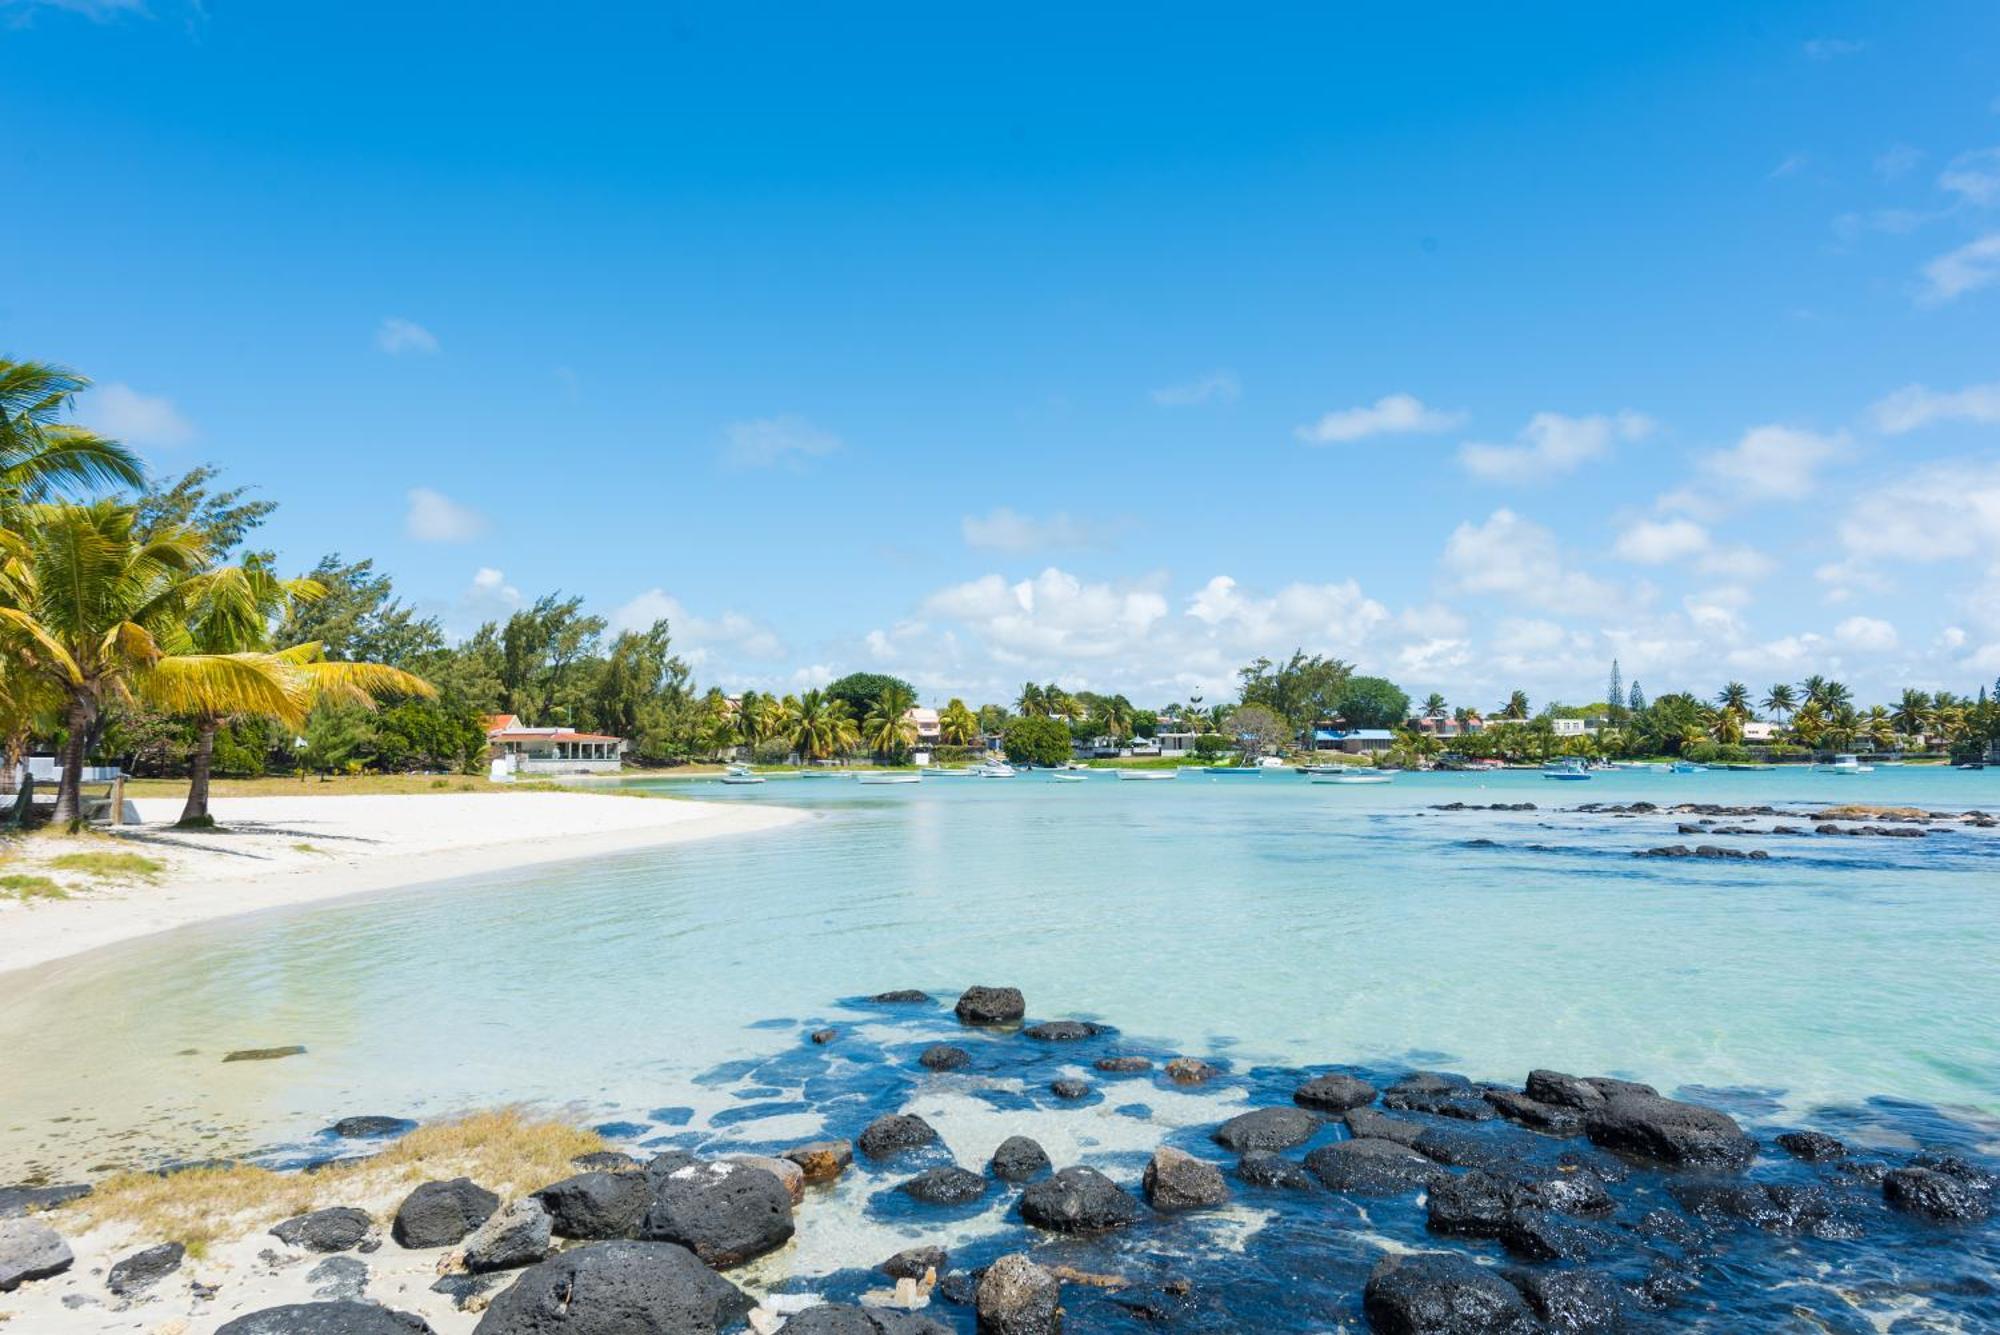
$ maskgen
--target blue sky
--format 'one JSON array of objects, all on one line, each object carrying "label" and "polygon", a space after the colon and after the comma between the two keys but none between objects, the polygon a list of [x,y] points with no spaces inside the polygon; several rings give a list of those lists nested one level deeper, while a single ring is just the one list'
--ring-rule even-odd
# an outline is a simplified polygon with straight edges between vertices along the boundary
[{"label": "blue sky", "polygon": [[81,415],[139,446],[162,473],[209,461],[283,503],[267,535],[291,562],[369,554],[457,631],[557,587],[628,623],[667,614],[704,683],[790,687],[858,667],[904,672],[930,697],[1001,698],[1030,676],[1164,701],[1223,692],[1237,664],[1302,644],[1462,702],[1596,698],[1613,655],[1652,691],[1835,673],[1873,697],[1907,684],[1969,691],[2000,674],[2000,14],[1990,4],[1439,8],[1418,18],[1302,6],[1227,17],[1210,7],[573,6],[0,0],[0,160],[20,202],[5,211],[0,350],[74,365],[100,382]]}]

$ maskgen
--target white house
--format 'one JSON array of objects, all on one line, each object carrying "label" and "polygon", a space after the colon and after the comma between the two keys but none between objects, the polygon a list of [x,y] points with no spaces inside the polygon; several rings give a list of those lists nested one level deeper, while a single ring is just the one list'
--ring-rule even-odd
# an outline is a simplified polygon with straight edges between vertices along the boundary
[{"label": "white house", "polygon": [[903,720],[913,726],[915,735],[913,745],[915,749],[925,751],[933,750],[941,743],[941,725],[939,711],[929,708],[913,707],[905,711]]},{"label": "white house", "polygon": [[494,775],[532,774],[617,773],[628,745],[622,737],[582,732],[567,727],[526,727],[513,715],[495,715],[486,720],[489,758]]},{"label": "white house", "polygon": [[1780,731],[1780,724],[1766,721],[1749,720],[1742,723],[1742,740],[1746,743],[1768,743],[1776,740]]}]

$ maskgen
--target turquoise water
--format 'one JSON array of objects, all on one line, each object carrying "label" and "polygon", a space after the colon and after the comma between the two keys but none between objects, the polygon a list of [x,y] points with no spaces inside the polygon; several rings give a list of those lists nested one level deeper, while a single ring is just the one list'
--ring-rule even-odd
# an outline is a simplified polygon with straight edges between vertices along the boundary
[{"label": "turquoise water", "polygon": [[[1713,843],[1770,850],[1767,862],[1642,861],[1632,849],[1704,840],[1674,834],[1675,818],[1584,817],[1559,811],[1586,801],[1812,804],[1852,801],[2000,811],[2000,774],[1906,769],[1853,778],[1796,773],[1614,774],[1566,785],[1531,774],[1406,776],[1385,787],[1316,787],[1291,774],[1154,783],[943,780],[886,789],[833,779],[671,786],[688,796],[811,807],[818,819],[790,829],[247,917],[135,943],[12,978],[0,1007],[0,1050],[9,1053],[0,1176],[289,1143],[344,1113],[432,1114],[525,1099],[593,1120],[637,1119],[671,1105],[701,1124],[729,1097],[696,1077],[720,1063],[793,1045],[799,1023],[843,1018],[836,999],[909,985],[949,994],[973,980],[1022,986],[1033,1014],[1102,1017],[1152,1044],[1247,1062],[1422,1065],[1517,1081],[1534,1065],[1617,1073],[1671,1088],[1719,1089],[1776,1119],[1883,1095],[1959,1109],[1976,1122],[2000,1111],[2000,831],[1953,830],[1923,839],[1716,837]],[[219,1065],[224,1050],[297,1043],[309,1053],[280,1062]],[[1536,813],[1432,813],[1448,802],[1536,801]]]}]

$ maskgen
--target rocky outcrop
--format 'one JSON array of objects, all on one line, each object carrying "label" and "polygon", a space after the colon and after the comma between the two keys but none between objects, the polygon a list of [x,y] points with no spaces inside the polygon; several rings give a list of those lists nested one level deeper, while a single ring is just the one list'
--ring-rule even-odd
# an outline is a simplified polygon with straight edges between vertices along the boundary
[{"label": "rocky outcrop", "polygon": [[331,1207],[296,1216],[275,1226],[269,1231],[285,1243],[316,1253],[335,1253],[353,1249],[367,1238],[374,1224],[366,1212],[354,1207]]},{"label": "rocky outcrop", "polygon": [[1387,1140],[1359,1139],[1343,1141],[1316,1149],[1306,1156],[1305,1167],[1331,1190],[1358,1195],[1393,1195],[1426,1187],[1443,1172],[1435,1163],[1406,1147]]},{"label": "rocky outcrop", "polygon": [[962,1023],[974,1026],[994,1026],[1016,1023],[1025,1016],[1025,1001],[1020,989],[975,985],[964,992],[956,1003],[955,1014]]},{"label": "rocky outcrop", "polygon": [[1032,1184],[1023,1192],[1019,1206],[1024,1220],[1035,1227],[1062,1233],[1098,1232],[1129,1225],[1140,1216],[1141,1206],[1135,1198],[1096,1170],[1082,1166],[1063,1169],[1047,1179]]},{"label": "rocky outcrop", "polygon": [[611,1241],[582,1245],[527,1269],[511,1286],[494,1298],[475,1329],[475,1335],[711,1335],[738,1323],[753,1306],[752,1300],[682,1247],[665,1242]]},{"label": "rocky outcrop", "polygon": [[253,1313],[232,1320],[218,1328],[215,1335],[434,1335],[432,1326],[416,1313],[391,1310],[365,1301],[344,1300],[285,1305]]},{"label": "rocky outcrop", "polygon": [[941,1072],[962,1069],[971,1063],[971,1054],[962,1048],[945,1044],[937,1044],[925,1050],[919,1057],[919,1064],[928,1069]]},{"label": "rocky outcrop", "polygon": [[1211,1134],[1215,1142],[1239,1153],[1255,1150],[1276,1151],[1294,1148],[1303,1144],[1317,1134],[1323,1124],[1321,1117],[1298,1108],[1271,1107],[1247,1112],[1227,1120]]},{"label": "rocky outcrop", "polygon": [[410,1119],[378,1115],[360,1115],[341,1119],[325,1130],[325,1134],[344,1139],[381,1139],[403,1135],[416,1128],[417,1123]]},{"label": "rocky outcrop", "polygon": [[655,1182],[653,1198],[639,1224],[638,1235],[642,1240],[673,1243],[686,1248],[712,1267],[729,1268],[781,1247],[794,1233],[790,1199],[783,1184],[769,1172],[725,1161],[703,1161],[682,1167]]},{"label": "rocky outcrop", "polygon": [[1045,1042],[1064,1042],[1079,1041],[1094,1037],[1102,1032],[1101,1027],[1089,1022],[1070,1020],[1060,1020],[1039,1023],[1025,1028],[1022,1032],[1026,1037]]},{"label": "rocky outcrop", "polygon": [[1063,1077],[1050,1082],[1049,1090],[1058,1098],[1071,1101],[1088,1098],[1093,1091],[1088,1082],[1074,1077]]},{"label": "rocky outcrop", "polygon": [[1991,1192],[1964,1178],[1929,1167],[1908,1166],[1890,1171],[1883,1180],[1883,1197],[1894,1209],[1940,1223],[1975,1223],[1986,1219],[1991,1211]]},{"label": "rocky outcrop", "polygon": [[1278,1154],[1260,1151],[1245,1154],[1236,1166],[1236,1174],[1243,1181],[1255,1186],[1288,1190],[1308,1190],[1314,1185],[1314,1179],[1301,1165]]},{"label": "rocky outcrop", "polygon": [[780,1157],[799,1165],[807,1183],[829,1182],[838,1178],[852,1162],[854,1145],[846,1139],[836,1139],[813,1142],[784,1151]]},{"label": "rocky outcrop", "polygon": [[1795,1131],[1779,1134],[1775,1142],[1794,1157],[1811,1162],[1832,1162],[1847,1157],[1847,1146],[1835,1137],[1814,1131]]},{"label": "rocky outcrop", "polygon": [[1043,1148],[1031,1138],[1017,1135],[1008,1137],[995,1151],[989,1165],[994,1175],[1002,1181],[1013,1183],[1025,1182],[1052,1171],[1052,1163]]},{"label": "rocky outcrop", "polygon": [[124,1258],[113,1265],[107,1275],[106,1288],[118,1297],[129,1297],[142,1292],[180,1268],[185,1255],[185,1247],[179,1242],[169,1242],[145,1249]]},{"label": "rocky outcrop", "polygon": [[1164,1146],[1155,1151],[1144,1172],[1142,1186],[1147,1200],[1157,1210],[1173,1212],[1212,1207],[1226,1203],[1229,1198],[1229,1189],[1219,1168],[1171,1147]]},{"label": "rocky outcrop", "polygon": [[1339,1073],[1329,1073],[1315,1077],[1299,1087],[1293,1094],[1294,1101],[1302,1107],[1328,1113],[1337,1114],[1372,1103],[1379,1094],[1375,1087],[1355,1077]]},{"label": "rocky outcrop", "polygon": [[906,1249],[897,1253],[877,1267],[882,1273],[894,1278],[922,1279],[927,1272],[944,1273],[949,1264],[949,1255],[944,1248],[933,1245],[925,1245]]},{"label": "rocky outcrop", "polygon": [[1364,1310],[1376,1335],[1531,1335],[1538,1323],[1522,1295],[1494,1271],[1456,1254],[1427,1253],[1384,1258],[1371,1272],[1364,1291]]},{"label": "rocky outcrop", "polygon": [[474,1184],[469,1178],[424,1183],[411,1192],[398,1208],[392,1227],[392,1238],[408,1250],[454,1246],[495,1213],[501,1204],[497,1195]]},{"label": "rocky outcrop", "polygon": [[977,1200],[986,1192],[986,1180],[979,1174],[957,1166],[949,1166],[929,1170],[900,1184],[896,1189],[911,1198],[928,1204],[954,1206],[967,1204]]},{"label": "rocky outcrop", "polygon": [[1166,1074],[1176,1085],[1195,1085],[1205,1083],[1220,1073],[1217,1068],[1201,1059],[1183,1056],[1172,1059],[1166,1065]]},{"label": "rocky outcrop", "polygon": [[1005,1255],[988,1266],[978,1283],[975,1299],[977,1326],[982,1335],[1054,1335],[1061,1330],[1060,1285],[1053,1274],[1021,1253]]},{"label": "rocky outcrop", "polygon": [[585,1241],[632,1237],[652,1195],[646,1176],[639,1172],[591,1172],[577,1174],[542,1189],[534,1195],[550,1218],[551,1230],[556,1236]]},{"label": "rocky outcrop", "polygon": [[1615,1093],[1586,1114],[1586,1131],[1594,1144],[1671,1164],[1743,1167],[1755,1156],[1755,1145],[1728,1114],[1699,1105],[1672,1100],[1649,1093],[1631,1091]]},{"label": "rocky outcrop", "polygon": [[872,1121],[858,1138],[857,1145],[861,1153],[872,1159],[887,1159],[936,1142],[938,1137],[934,1128],[921,1117],[911,1114],[889,1114]]},{"label": "rocky outcrop", "polygon": [[791,1335],[952,1335],[950,1328],[917,1313],[898,1311],[893,1309],[824,1303],[804,1309],[786,1320],[783,1330]]},{"label": "rocky outcrop", "polygon": [[46,1210],[89,1195],[93,1189],[87,1184],[78,1183],[55,1186],[13,1186],[0,1188],[0,1220],[20,1217],[32,1210]]},{"label": "rocky outcrop", "polygon": [[1094,1068],[1102,1072],[1114,1074],[1134,1074],[1149,1071],[1153,1068],[1152,1059],[1143,1056],[1133,1055],[1115,1055],[1097,1059],[1093,1064]]},{"label": "rocky outcrop", "polygon": [[52,1277],[66,1271],[75,1260],[71,1248],[61,1235],[40,1221],[26,1217],[0,1220],[0,1293],[11,1292],[24,1283]]},{"label": "rocky outcrop", "polygon": [[528,1197],[511,1202],[482,1223],[466,1240],[462,1256],[467,1269],[476,1274],[525,1267],[546,1258],[551,1243],[552,1223],[550,1215],[536,1198]]},{"label": "rocky outcrop", "polygon": [[1382,1103],[1385,1108],[1425,1113],[1471,1121],[1491,1120],[1496,1114],[1477,1089],[1463,1077],[1432,1072],[1415,1072],[1398,1080],[1382,1091]]}]

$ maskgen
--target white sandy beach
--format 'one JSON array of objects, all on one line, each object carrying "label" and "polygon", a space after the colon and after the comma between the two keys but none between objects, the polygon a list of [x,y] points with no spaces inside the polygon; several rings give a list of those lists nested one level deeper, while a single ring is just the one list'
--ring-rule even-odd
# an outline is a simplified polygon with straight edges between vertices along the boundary
[{"label": "white sandy beach", "polygon": [[[469,875],[774,828],[808,818],[805,812],[782,807],[538,791],[500,793],[216,798],[212,809],[222,828],[210,833],[172,829],[182,804],[180,797],[136,801],[141,824],[116,831],[120,844],[168,864],[165,872],[152,880],[84,883],[64,877],[70,899],[0,899],[0,973],[22,969],[130,939],[216,918]],[[8,865],[11,871],[38,873],[55,854],[110,844],[36,839]]]}]

